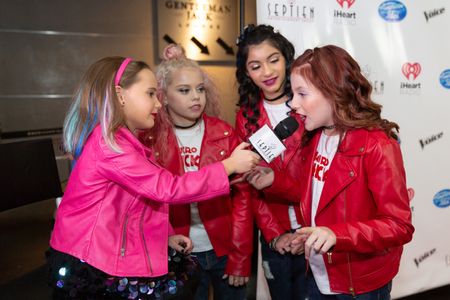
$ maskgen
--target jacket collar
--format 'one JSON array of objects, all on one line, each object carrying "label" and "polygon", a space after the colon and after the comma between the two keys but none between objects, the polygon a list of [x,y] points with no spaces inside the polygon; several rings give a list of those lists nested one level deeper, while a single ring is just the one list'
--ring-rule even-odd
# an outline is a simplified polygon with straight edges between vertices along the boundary
[{"label": "jacket collar", "polygon": [[[227,126],[224,122],[216,118],[203,114],[202,118],[204,122],[204,134],[202,140],[202,145],[201,154],[205,151],[210,151],[210,149],[215,142],[227,137],[232,134],[231,128]],[[163,156],[159,158],[165,166],[170,166],[169,169],[179,175],[184,174],[184,168],[179,147],[178,146],[178,142],[173,128],[168,129],[168,135],[167,142],[168,146]],[[202,166],[203,160],[201,159],[201,168]],[[203,147],[208,147],[208,150],[207,150]],[[157,154],[158,156],[161,154]]]},{"label": "jacket collar", "polygon": [[[225,124],[216,118],[210,117],[204,113],[202,117],[204,122],[205,132],[204,136],[207,136],[209,140],[213,141],[216,140],[221,139],[230,135],[231,133],[229,129],[222,125]],[[208,128],[213,128],[215,129],[210,132],[208,130]]]},{"label": "jacket collar", "polygon": [[367,149],[368,137],[369,132],[365,129],[353,129],[347,131],[339,147],[338,151],[340,154],[348,156],[363,155]]},{"label": "jacket collar", "polygon": [[[132,134],[126,127],[121,127],[117,130],[116,135],[116,139],[122,139],[124,140],[133,146],[136,150],[137,151],[146,157],[149,158],[153,159],[153,155],[151,149],[142,144],[137,137]],[[98,126],[98,130],[99,130],[101,135],[101,130],[100,126]]]}]

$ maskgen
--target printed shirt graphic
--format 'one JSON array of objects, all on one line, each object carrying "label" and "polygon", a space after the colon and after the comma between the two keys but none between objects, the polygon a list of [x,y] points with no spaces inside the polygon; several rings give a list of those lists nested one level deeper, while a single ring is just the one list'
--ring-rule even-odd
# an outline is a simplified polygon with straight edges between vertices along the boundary
[{"label": "printed shirt graphic", "polygon": [[[204,123],[202,119],[196,126],[188,129],[174,129],[179,147],[182,160],[185,172],[197,171],[199,168],[201,153],[201,146],[204,133]],[[197,203],[191,203],[190,207],[191,209],[191,223],[189,235],[194,244],[193,252],[201,252],[213,249],[212,245],[200,217]]]},{"label": "printed shirt graphic", "polygon": [[[315,154],[312,176],[312,209],[311,213],[312,227],[316,226],[315,222],[315,218],[321,195],[331,163],[336,153],[339,141],[339,135],[329,136],[326,135],[322,132]],[[309,261],[317,285],[321,293],[326,294],[336,294],[331,292],[328,275],[324,263],[323,256],[319,253],[312,252]]]},{"label": "printed shirt graphic", "polygon": [[[289,116],[289,112],[292,110],[284,103],[280,104],[271,104],[264,100],[263,105],[269,118],[272,128],[275,128],[278,123]],[[292,205],[290,205],[288,211],[291,229],[296,229],[301,226],[298,224],[294,208]],[[282,152],[281,157],[283,160],[284,154]]]}]

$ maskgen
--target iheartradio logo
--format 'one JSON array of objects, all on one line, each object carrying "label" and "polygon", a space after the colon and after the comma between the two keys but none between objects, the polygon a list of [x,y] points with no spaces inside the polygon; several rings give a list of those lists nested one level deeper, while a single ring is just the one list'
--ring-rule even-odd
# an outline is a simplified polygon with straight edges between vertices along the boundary
[{"label": "iheartradio logo", "polygon": [[405,77],[409,80],[411,75],[413,76],[413,80],[415,80],[419,75],[421,71],[421,67],[419,63],[405,63],[402,67],[402,72]]},{"label": "iheartradio logo", "polygon": [[347,2],[347,8],[349,8],[353,5],[356,0],[336,0],[341,7],[344,8],[344,2]]}]

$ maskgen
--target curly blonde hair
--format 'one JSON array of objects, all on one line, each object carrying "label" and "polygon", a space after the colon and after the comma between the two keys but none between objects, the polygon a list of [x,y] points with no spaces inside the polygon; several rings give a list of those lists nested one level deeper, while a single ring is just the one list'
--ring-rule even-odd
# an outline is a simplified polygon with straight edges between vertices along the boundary
[{"label": "curly blonde hair", "polygon": [[[161,101],[164,97],[167,91],[168,86],[172,83],[174,73],[182,69],[188,68],[198,70],[201,74],[203,78],[206,95],[206,104],[204,113],[210,116],[219,116],[220,112],[220,100],[217,88],[210,76],[201,68],[197,62],[186,57],[184,49],[180,45],[174,44],[170,44],[163,50],[163,60],[157,68],[156,77],[158,84],[158,97]],[[167,131],[173,127],[173,123],[166,109],[161,109],[158,115],[154,126],[147,136],[145,143],[155,148],[158,152],[163,152],[166,146],[167,136]],[[147,138],[152,135],[152,140]]]}]

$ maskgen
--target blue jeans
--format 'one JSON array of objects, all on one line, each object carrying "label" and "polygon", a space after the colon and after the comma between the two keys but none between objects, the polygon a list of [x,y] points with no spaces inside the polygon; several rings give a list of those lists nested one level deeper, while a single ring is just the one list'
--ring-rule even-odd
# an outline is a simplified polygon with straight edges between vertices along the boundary
[{"label": "blue jeans", "polygon": [[228,284],[228,279],[222,279],[224,273],[227,260],[227,256],[217,257],[213,249],[208,251],[191,253],[192,255],[197,257],[200,267],[199,283],[194,300],[208,300],[208,293],[209,285],[211,282],[214,290],[214,299],[217,300],[241,300],[245,299],[246,293],[246,286],[239,287],[235,287]]},{"label": "blue jeans", "polygon": [[391,281],[382,287],[367,293],[361,294],[354,296],[347,294],[325,295],[320,293],[313,275],[310,270],[307,277],[308,285],[308,300],[369,300],[391,300],[390,294],[392,286],[392,281]]},{"label": "blue jeans", "polygon": [[300,300],[307,299],[306,282],[306,263],[304,255],[293,255],[289,253],[284,255],[270,249],[263,237],[261,235],[261,247],[264,273],[268,284],[270,293],[272,300],[287,300],[291,299]]}]

